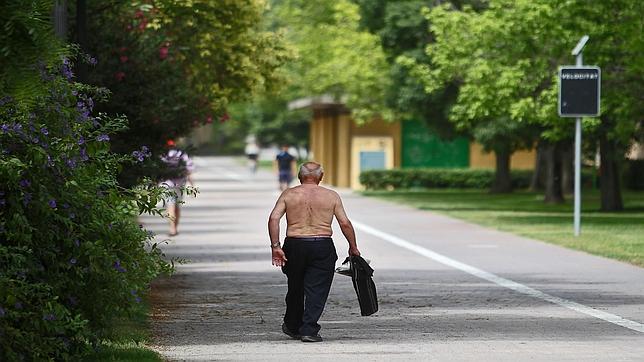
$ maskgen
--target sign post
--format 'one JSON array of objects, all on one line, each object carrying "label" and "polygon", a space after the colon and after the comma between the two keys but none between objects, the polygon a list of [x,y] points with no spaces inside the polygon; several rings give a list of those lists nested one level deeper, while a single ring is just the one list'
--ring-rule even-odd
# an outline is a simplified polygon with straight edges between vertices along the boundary
[{"label": "sign post", "polygon": [[581,137],[582,116],[596,117],[600,112],[600,86],[601,72],[598,67],[584,67],[582,51],[589,37],[584,35],[573,50],[572,55],[576,56],[576,66],[567,66],[559,68],[559,116],[564,117],[576,117],[575,140],[574,214],[574,235],[579,237],[581,225]]}]

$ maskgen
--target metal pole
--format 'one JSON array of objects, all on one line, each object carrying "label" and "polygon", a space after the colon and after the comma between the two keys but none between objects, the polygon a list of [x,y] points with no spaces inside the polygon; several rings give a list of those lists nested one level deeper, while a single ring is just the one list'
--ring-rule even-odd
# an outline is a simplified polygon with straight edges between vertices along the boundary
[{"label": "metal pole", "polygon": [[[574,236],[576,237],[580,235],[581,214],[581,146],[582,124],[582,117],[576,117],[575,144],[575,166],[574,189]],[[576,65],[580,67],[583,65],[583,55],[581,51],[576,55]]]}]

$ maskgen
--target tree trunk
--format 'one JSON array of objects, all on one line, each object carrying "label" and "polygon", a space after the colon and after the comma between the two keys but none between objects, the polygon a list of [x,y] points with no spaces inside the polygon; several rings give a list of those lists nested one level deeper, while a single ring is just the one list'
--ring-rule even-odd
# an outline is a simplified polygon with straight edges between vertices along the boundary
[{"label": "tree trunk", "polygon": [[620,175],[615,142],[608,139],[605,132],[602,132],[600,136],[600,179],[601,211],[618,211],[623,210],[623,205],[621,193]]},{"label": "tree trunk", "polygon": [[546,203],[559,204],[564,202],[561,178],[562,172],[562,164],[560,154],[560,146],[556,143],[546,145],[545,156],[547,163],[547,174],[545,196],[544,200]]},{"label": "tree trunk", "polygon": [[501,151],[495,151],[496,163],[495,178],[491,190],[492,193],[507,193],[512,192],[512,186],[510,170],[510,164],[511,152],[503,150]]},{"label": "tree trunk", "polygon": [[[86,0],[77,0],[76,5],[76,40],[79,45],[82,52],[87,52],[87,11]],[[77,61],[76,66],[77,80],[80,82],[85,82],[87,78],[87,65],[82,61]]]},{"label": "tree trunk", "polygon": [[531,181],[529,189],[532,191],[538,191],[543,190],[544,186],[546,166],[544,151],[544,146],[542,142],[539,142],[536,149],[536,154],[534,172]]},{"label": "tree trunk", "polygon": [[574,143],[569,142],[565,142],[562,148],[561,156],[562,160],[562,177],[561,177],[563,193],[569,195],[573,193],[574,189]]},{"label": "tree trunk", "polygon": [[67,33],[67,0],[56,0],[54,4],[53,14],[54,26],[54,32],[60,39],[65,40]]}]

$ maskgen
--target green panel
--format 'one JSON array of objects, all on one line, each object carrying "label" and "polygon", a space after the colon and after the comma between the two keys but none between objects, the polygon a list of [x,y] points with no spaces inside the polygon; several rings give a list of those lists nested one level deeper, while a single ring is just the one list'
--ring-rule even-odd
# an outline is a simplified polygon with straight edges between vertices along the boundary
[{"label": "green panel", "polygon": [[465,138],[461,137],[450,141],[443,140],[429,130],[423,122],[410,120],[411,121],[404,121],[402,127],[402,168],[423,167],[435,167],[458,168],[469,167],[469,141]]}]

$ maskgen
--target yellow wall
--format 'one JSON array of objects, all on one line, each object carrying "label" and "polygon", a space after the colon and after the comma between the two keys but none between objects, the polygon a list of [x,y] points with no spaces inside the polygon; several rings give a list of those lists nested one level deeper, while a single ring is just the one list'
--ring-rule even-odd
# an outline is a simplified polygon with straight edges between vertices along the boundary
[{"label": "yellow wall", "polygon": [[[321,163],[325,169],[324,183],[340,187],[350,187],[357,188],[355,163],[360,161],[352,160],[352,154],[357,153],[352,148],[353,139],[368,137],[389,137],[393,142],[393,167],[401,167],[401,153],[402,141],[401,122],[388,123],[380,120],[375,120],[365,124],[357,125],[351,120],[349,112],[341,106],[332,105],[313,108],[313,119],[310,126],[310,150],[312,154],[312,160]],[[470,168],[495,168],[495,158],[493,153],[485,153],[481,145],[476,143],[470,143]],[[536,151],[517,151],[511,158],[511,169],[534,169]]]},{"label": "yellow wall", "polygon": [[394,167],[400,167],[401,161],[401,126],[399,122],[387,123],[379,120],[375,120],[363,125],[356,125],[352,120],[347,110],[337,106],[313,108],[313,119],[310,126],[310,150],[312,154],[312,160],[321,163],[325,169],[324,183],[340,187],[350,187],[352,183],[351,174],[352,166],[352,151],[351,147],[353,138],[366,136],[377,137],[391,137],[393,141],[393,161]]},{"label": "yellow wall", "polygon": [[[481,145],[472,141],[470,144],[470,168],[484,169],[482,168],[490,169],[494,169],[496,160],[494,153],[486,153]],[[533,169],[535,164],[536,156],[536,152],[533,150],[516,151],[511,158],[511,169]]]}]

